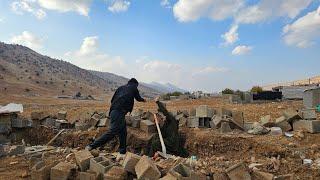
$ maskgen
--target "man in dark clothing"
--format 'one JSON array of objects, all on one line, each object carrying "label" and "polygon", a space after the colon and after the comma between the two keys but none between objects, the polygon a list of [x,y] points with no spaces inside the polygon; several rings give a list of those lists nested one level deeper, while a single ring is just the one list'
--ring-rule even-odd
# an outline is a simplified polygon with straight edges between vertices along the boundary
[{"label": "man in dark clothing", "polygon": [[145,100],[141,97],[137,88],[139,84],[135,78],[131,78],[127,84],[118,88],[112,98],[109,116],[110,116],[110,123],[109,130],[104,134],[89,145],[85,148],[88,150],[94,149],[100,147],[105,144],[116,136],[119,136],[120,143],[119,150],[119,154],[126,154],[126,144],[127,130],[126,125],[125,116],[128,112],[132,112],[134,104],[134,99],[140,102],[145,102]]}]

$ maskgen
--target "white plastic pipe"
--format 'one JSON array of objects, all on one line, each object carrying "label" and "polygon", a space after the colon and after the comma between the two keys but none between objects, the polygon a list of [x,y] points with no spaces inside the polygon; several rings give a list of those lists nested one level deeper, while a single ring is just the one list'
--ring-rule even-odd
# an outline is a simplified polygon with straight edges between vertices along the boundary
[{"label": "white plastic pipe", "polygon": [[159,125],[158,120],[156,114],[154,114],[154,117],[158,133],[160,141],[162,148],[162,153],[165,155],[167,155],[166,151],[166,147],[164,142],[163,139],[161,131]]}]

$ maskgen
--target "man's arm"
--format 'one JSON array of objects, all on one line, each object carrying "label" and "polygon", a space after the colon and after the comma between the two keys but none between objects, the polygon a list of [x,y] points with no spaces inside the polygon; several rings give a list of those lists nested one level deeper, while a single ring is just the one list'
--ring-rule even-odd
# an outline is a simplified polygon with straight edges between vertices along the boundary
[{"label": "man's arm", "polygon": [[137,88],[136,90],[134,98],[138,101],[141,102],[146,102],[146,100],[140,96],[139,90]]}]

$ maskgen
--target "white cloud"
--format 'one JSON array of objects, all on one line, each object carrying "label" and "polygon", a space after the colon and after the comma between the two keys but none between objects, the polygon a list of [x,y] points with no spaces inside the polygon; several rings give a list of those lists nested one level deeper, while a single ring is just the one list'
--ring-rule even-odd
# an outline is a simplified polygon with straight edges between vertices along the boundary
[{"label": "white cloud", "polygon": [[62,12],[67,12],[74,11],[80,14],[81,15],[87,16],[89,15],[90,7],[92,0],[37,0],[39,5],[44,8],[50,10],[56,10]]},{"label": "white cloud", "polygon": [[36,17],[36,18],[41,20],[45,18],[46,16],[46,12],[40,8],[38,6],[35,0],[19,0],[11,3],[11,7],[12,11],[20,15],[23,15],[25,12],[30,13]]},{"label": "white cloud", "polygon": [[228,70],[228,69],[223,67],[219,67],[207,66],[209,67],[205,67],[200,69],[196,69],[192,74],[192,76],[203,75],[205,75],[213,73],[223,72],[227,72]]},{"label": "white cloud", "polygon": [[127,70],[127,65],[120,56],[111,56],[105,53],[99,52],[99,38],[96,36],[93,36],[89,37],[85,37],[78,51],[70,51],[66,53],[65,53],[64,57],[66,58],[72,63],[82,68],[101,71],[105,71],[112,72],[118,74],[125,74]]},{"label": "white cloud", "polygon": [[127,11],[130,5],[130,2],[125,0],[113,0],[113,1],[108,8],[108,10],[114,13],[124,12]]},{"label": "white cloud", "polygon": [[252,47],[250,46],[240,45],[242,46],[238,46],[233,49],[232,54],[235,55],[241,55],[248,54],[252,49]]},{"label": "white cloud", "polygon": [[243,8],[233,16],[235,16],[235,22],[238,23],[252,24],[262,22],[271,19],[279,17],[287,17],[292,19],[299,15],[301,11],[308,7],[312,1],[313,0],[289,0],[291,1],[285,0],[261,0],[256,4]]},{"label": "white cloud", "polygon": [[229,45],[234,44],[237,40],[238,42],[239,38],[238,36],[239,36],[237,31],[238,29],[238,25],[232,25],[229,31],[222,35],[222,38],[225,40],[224,45]]},{"label": "white cloud", "polygon": [[162,7],[169,8],[171,8],[171,4],[169,0],[161,0],[161,3],[160,3]]},{"label": "white cloud", "polygon": [[298,19],[294,22],[291,24],[287,25],[283,28],[284,36],[284,40],[287,45],[296,46],[296,47],[305,48],[310,46],[315,43],[314,42],[315,39],[320,38],[320,5],[317,10],[310,12],[306,15]]},{"label": "white cloud", "polygon": [[244,0],[227,0],[223,1],[217,0],[180,0],[174,5],[173,9],[174,15],[178,20],[182,22],[193,21],[197,20],[202,17],[208,17],[214,20],[223,20],[227,18],[232,16],[235,13],[244,5]]},{"label": "white cloud", "polygon": [[0,23],[3,23],[5,21],[3,17],[2,19],[0,16]]},{"label": "white cloud", "polygon": [[17,35],[12,37],[10,40],[11,43],[23,45],[28,47],[34,50],[38,50],[42,49],[43,45],[43,39],[30,32],[27,31],[23,31],[21,35]]}]

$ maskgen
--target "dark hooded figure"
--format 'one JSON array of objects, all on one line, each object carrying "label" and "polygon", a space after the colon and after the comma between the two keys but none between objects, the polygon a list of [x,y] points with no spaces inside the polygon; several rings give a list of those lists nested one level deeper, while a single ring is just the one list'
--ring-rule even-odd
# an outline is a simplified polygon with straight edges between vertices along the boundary
[{"label": "dark hooded figure", "polygon": [[111,105],[109,113],[110,119],[110,123],[109,130],[104,134],[89,145],[85,148],[88,150],[94,149],[102,146],[117,136],[119,136],[120,143],[119,150],[119,154],[126,154],[126,146],[127,130],[126,125],[125,116],[128,112],[132,112],[134,104],[134,99],[140,102],[145,102],[145,100],[141,97],[137,88],[139,84],[135,78],[133,78],[128,81],[128,84],[127,84],[118,88],[113,96],[111,101]]}]

